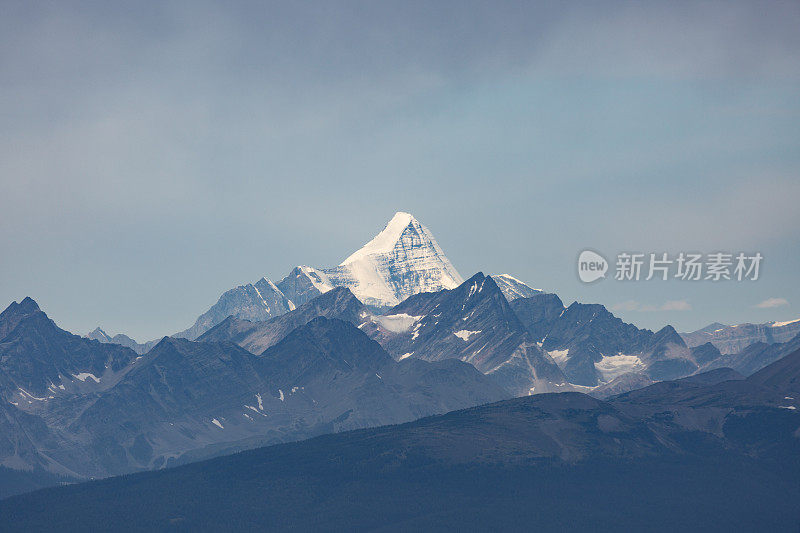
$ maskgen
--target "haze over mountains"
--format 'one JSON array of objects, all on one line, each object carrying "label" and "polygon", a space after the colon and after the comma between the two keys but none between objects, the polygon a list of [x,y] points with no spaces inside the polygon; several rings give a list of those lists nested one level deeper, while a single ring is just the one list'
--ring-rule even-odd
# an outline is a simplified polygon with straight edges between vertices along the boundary
[{"label": "haze over mountains", "polygon": [[158,530],[179,525],[191,530],[258,529],[518,530],[667,531],[752,530],[793,531],[800,522],[800,415],[795,407],[800,396],[800,354],[799,350],[746,379],[727,380],[725,373],[713,372],[684,380],[663,382],[604,402],[579,393],[548,394],[512,399],[393,426],[323,436],[303,442],[270,447],[157,472],[41,491],[0,502],[0,515],[12,529],[44,529],[57,522],[100,524],[117,529]]},{"label": "haze over mountains", "polygon": [[[293,268],[287,276],[275,284],[265,276],[256,282],[235,287],[225,292],[211,308],[199,316],[194,325],[171,336],[195,339],[230,316],[251,321],[265,321],[288,312],[335,287],[347,287],[370,311],[383,312],[416,294],[454,288],[465,281],[447,258],[433,234],[411,214],[398,211],[375,237],[337,266],[330,268],[316,268],[304,265]],[[680,334],[684,342],[677,341],[673,327],[660,331],[665,342],[676,346],[668,360],[686,358],[686,350],[710,342],[724,354],[736,353],[756,342],[774,343],[788,341],[800,333],[800,319],[788,322],[726,326],[721,324],[713,324],[695,332]],[[538,298],[535,302],[518,305],[515,312],[525,314],[521,307],[542,304],[549,310],[560,313],[564,306],[557,296],[532,287],[508,274],[492,275],[493,280],[509,302],[519,299]],[[569,372],[577,383],[594,385],[620,370],[626,360],[629,367],[636,367],[638,363],[632,359],[607,360],[603,365],[611,370],[598,374],[586,360],[570,358]],[[153,347],[158,339],[141,344],[120,333],[113,341],[143,353]],[[580,304],[569,313],[576,321],[578,312],[592,314],[602,308],[604,313],[592,320],[605,320],[613,315],[600,305],[588,311]],[[570,348],[556,340],[559,334],[545,342],[545,349],[559,354]],[[644,355],[647,359],[647,346],[624,345],[622,355]],[[107,334],[98,328],[86,336],[104,342],[112,341]],[[598,349],[607,357],[615,356],[613,345]],[[534,337],[551,324],[549,320],[535,326]],[[660,363],[662,367],[673,364],[689,368],[691,363]],[[661,377],[666,378],[677,374],[668,370]],[[546,331],[537,340],[544,343]]]},{"label": "haze over mountains", "polygon": [[722,353],[712,341],[724,338],[714,328],[709,341],[690,345],[669,325],[655,332],[622,322],[602,305],[575,302],[566,307],[557,295],[533,288],[510,275],[487,276],[479,272],[464,281],[446,257],[430,231],[407,213],[397,213],[377,236],[337,267],[320,269],[299,265],[277,284],[266,278],[229,290],[187,330],[142,345],[121,334],[110,337],[100,327],[84,338],[59,329],[31,298],[10,305],[0,316],[0,430],[0,493],[10,494],[50,484],[166,467],[274,443],[293,441],[322,434],[399,423],[494,401],[549,392],[582,392],[604,399],[661,381],[699,375],[730,379],[746,377],[800,348],[800,335],[790,336],[794,323],[770,325],[776,335],[747,337],[758,341],[741,350]]},{"label": "haze over mountains", "polygon": [[[534,288],[508,274],[486,277],[479,273],[465,283],[429,230],[408,213],[398,212],[373,239],[334,268],[296,267],[278,284],[265,279],[229,290],[187,330],[174,335],[193,339],[224,323],[202,339],[233,342],[256,354],[296,327],[319,315],[345,319],[379,342],[394,358],[416,357],[432,361],[455,356],[491,376],[512,395],[561,390],[589,390],[600,396],[661,380],[679,378],[698,371],[726,366],[748,375],[789,352],[793,344],[787,343],[800,333],[800,321],[759,326],[715,326],[690,334],[679,334],[669,325],[654,333],[623,322],[601,305],[575,302],[566,307],[558,296]],[[329,293],[336,287],[349,289],[307,307],[319,295]],[[131,346],[140,353],[151,347],[152,343]]]},{"label": "haze over mountains", "polygon": [[142,357],[125,347],[88,340],[59,329],[30,298],[10,306],[0,317],[0,387],[3,398],[3,445],[0,449],[0,465],[7,468],[45,472],[73,479],[102,476],[164,466],[193,458],[347,429],[395,423],[508,397],[504,390],[469,364],[453,360],[432,363],[413,358],[398,362],[351,323],[319,316],[294,329],[258,356],[230,343],[198,342],[166,337]]},{"label": "haze over mountains", "polygon": [[692,347],[698,346],[709,342],[718,348],[722,354],[731,354],[739,352],[751,345],[758,342],[769,344],[786,342],[800,334],[800,319],[788,321],[757,324],[746,323],[731,326],[718,323],[714,323],[694,332],[681,334],[687,344]]}]

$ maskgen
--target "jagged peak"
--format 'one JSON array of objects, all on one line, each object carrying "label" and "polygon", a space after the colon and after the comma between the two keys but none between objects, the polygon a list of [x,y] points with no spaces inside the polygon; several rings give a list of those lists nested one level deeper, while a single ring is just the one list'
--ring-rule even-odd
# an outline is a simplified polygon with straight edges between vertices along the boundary
[{"label": "jagged peak", "polygon": [[685,344],[682,338],[672,325],[666,325],[654,333],[655,338],[662,339],[671,340],[677,343],[681,344]]},{"label": "jagged peak", "polygon": [[543,293],[541,289],[534,288],[510,274],[494,274],[492,277],[501,289],[503,293],[509,301],[519,298],[528,297],[533,295]]},{"label": "jagged peak", "polygon": [[253,284],[253,288],[257,291],[262,298],[261,290],[265,289],[269,289],[272,293],[277,295],[282,298],[286,299],[288,302],[288,299],[272,280],[265,277],[263,277]]},{"label": "jagged peak", "polygon": [[86,337],[95,340],[104,339],[107,341],[111,341],[111,336],[107,334],[104,330],[99,327],[97,327],[87,334]]},{"label": "jagged peak", "polygon": [[316,309],[334,306],[338,307],[345,303],[349,305],[351,303],[363,306],[363,304],[353,293],[348,287],[341,286],[333,288],[329,291],[324,293],[309,301],[297,308],[300,311],[311,309]]},{"label": "jagged peak", "polygon": [[729,325],[723,324],[719,322],[714,322],[704,327],[697,331],[704,332],[713,332],[717,330],[725,328],[730,327]]},{"label": "jagged peak", "polygon": [[484,275],[482,271],[479,271],[476,273],[464,282],[464,284],[471,282],[476,282],[483,281],[487,276]]},{"label": "jagged peak", "polygon": [[33,312],[41,310],[36,301],[34,301],[31,297],[27,296],[20,302],[19,306],[22,310],[26,312]]},{"label": "jagged peak", "polygon": [[774,321],[770,323],[770,327],[781,327],[793,324],[800,322],[800,318],[796,319],[794,319],[786,321]]},{"label": "jagged peak", "polygon": [[490,285],[496,288],[496,283],[492,280],[490,276],[486,276],[481,272],[479,271],[450,291],[459,291],[459,293],[466,293],[466,298],[470,298],[477,293],[482,292],[482,290],[487,281],[491,281]]},{"label": "jagged peak", "polygon": [[239,293],[251,291],[253,290],[254,286],[252,283],[245,283],[247,284],[242,284],[232,288],[224,292],[220,299],[220,300],[224,297]]},{"label": "jagged peak", "polygon": [[315,317],[306,323],[295,328],[276,344],[267,348],[264,353],[265,355],[272,350],[281,345],[291,344],[294,340],[301,339],[318,338],[327,334],[334,330],[354,330],[363,335],[364,334],[353,325],[338,319],[325,317],[320,315]]},{"label": "jagged peak", "polygon": [[290,274],[296,275],[300,274],[309,275],[307,274],[312,273],[325,274],[321,270],[311,266],[307,265],[299,265],[293,268]]},{"label": "jagged peak", "polygon": [[517,284],[522,285],[534,291],[543,292],[542,289],[538,289],[530,286],[530,285],[511,275],[506,273],[502,274],[493,274],[492,276],[495,280],[500,279]]},{"label": "jagged peak", "polygon": [[27,297],[18,303],[14,301],[0,314],[0,318],[4,319],[7,322],[13,323],[14,325],[7,324],[6,330],[15,327],[16,324],[23,319],[39,313],[46,316],[41,310],[36,302],[29,297]]},{"label": "jagged peak", "polygon": [[336,318],[318,316],[304,324],[294,329],[276,344],[268,348],[263,352],[262,356],[269,357],[279,354],[285,356],[296,357],[298,350],[294,349],[286,351],[285,347],[299,342],[309,347],[300,352],[316,352],[344,362],[348,367],[352,368],[367,364],[390,364],[394,361],[389,354],[379,344],[350,322]]},{"label": "jagged peak", "polygon": [[502,291],[491,276],[487,276],[479,271],[472,276],[452,291],[461,291],[458,293],[463,295],[467,300],[479,296],[483,298],[497,296],[506,302],[505,298],[502,295]]},{"label": "jagged peak", "polygon": [[589,309],[595,311],[601,311],[605,312],[610,313],[604,305],[596,303],[585,303],[574,301],[566,308],[570,311],[573,312],[580,309]]},{"label": "jagged peak", "polygon": [[332,289],[333,285],[328,278],[326,274],[322,270],[306,265],[300,265],[292,271],[296,276],[303,275],[311,282],[314,287],[322,293],[326,292]]},{"label": "jagged peak", "polygon": [[350,289],[345,286],[338,286],[340,287],[335,287],[329,291],[319,296],[314,299],[321,300],[331,298],[345,297],[348,298],[357,299]]},{"label": "jagged peak", "polygon": [[491,276],[494,278],[502,278],[522,284],[526,284],[517,278],[509,274],[495,274]]},{"label": "jagged peak", "polygon": [[40,311],[38,304],[30,297],[26,297],[18,303],[14,301],[4,310],[2,314],[6,314],[25,315]]},{"label": "jagged peak", "polygon": [[417,226],[420,232],[424,232],[424,227],[410,213],[402,212],[397,212],[386,225],[383,230],[361,248],[352,254],[341,263],[341,265],[347,265],[368,256],[390,252],[407,228],[411,225]]},{"label": "jagged peak", "polygon": [[166,348],[175,348],[189,344],[192,342],[187,339],[169,336],[165,336],[148,352],[156,352],[162,350]]}]

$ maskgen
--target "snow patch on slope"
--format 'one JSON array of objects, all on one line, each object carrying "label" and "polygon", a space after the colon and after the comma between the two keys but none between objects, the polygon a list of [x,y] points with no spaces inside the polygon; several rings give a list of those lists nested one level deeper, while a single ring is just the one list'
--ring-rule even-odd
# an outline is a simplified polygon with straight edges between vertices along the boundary
[{"label": "snow patch on slope", "polygon": [[481,333],[481,330],[472,331],[468,330],[462,330],[458,331],[453,333],[453,334],[464,341],[469,341],[469,338],[473,335],[475,335]]},{"label": "snow patch on slope", "polygon": [[418,321],[424,317],[422,316],[413,316],[403,313],[399,314],[374,317],[384,329],[396,333],[401,333],[406,332]]},{"label": "snow patch on slope", "polygon": [[519,298],[529,297],[542,292],[542,290],[533,288],[516,278],[508,274],[491,275],[501,290],[508,301],[512,301]]},{"label": "snow patch on slope", "polygon": [[[562,350],[554,350],[547,352],[559,366],[563,366],[567,362],[569,354],[569,349]],[[541,343],[536,343],[540,346],[541,346]]]},{"label": "snow patch on slope", "polygon": [[313,286],[322,293],[325,293],[333,289],[333,285],[326,275],[324,271],[305,265],[303,265],[298,267],[302,273],[306,276]]},{"label": "snow patch on slope", "polygon": [[772,323],[770,327],[781,327],[799,322],[800,322],[800,319],[795,319],[795,320],[780,322],[776,322]]},{"label": "snow patch on slope", "polygon": [[621,375],[631,372],[643,371],[645,367],[642,361],[637,356],[631,355],[618,354],[614,356],[603,356],[601,361],[594,363],[594,366],[601,375],[603,380],[608,382]]},{"label": "snow patch on slope", "polygon": [[85,382],[89,378],[93,380],[97,383],[100,383],[100,378],[97,377],[91,373],[85,372],[84,373],[74,374],[72,375],[81,382]]}]

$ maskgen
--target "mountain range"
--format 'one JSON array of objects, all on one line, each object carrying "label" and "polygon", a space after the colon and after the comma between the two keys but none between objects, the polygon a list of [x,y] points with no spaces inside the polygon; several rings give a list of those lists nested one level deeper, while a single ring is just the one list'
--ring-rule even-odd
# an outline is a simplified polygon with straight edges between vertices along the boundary
[{"label": "mountain range", "polygon": [[697,370],[699,366],[683,340],[671,326],[667,326],[656,332],[638,328],[617,318],[602,305],[575,302],[566,308],[556,294],[541,293],[527,298],[519,298],[512,301],[510,305],[543,349],[557,361],[571,383],[586,386],[593,386],[610,381],[627,373],[643,373],[653,380],[673,379],[687,375]]},{"label": "mountain range", "polygon": [[800,334],[800,319],[790,321],[755,324],[748,323],[733,325],[726,325],[718,323],[714,323],[694,332],[680,334],[688,346],[693,347],[710,342],[724,355],[737,353],[756,343],[772,344],[786,342]]},{"label": "mountain range", "polygon": [[456,358],[468,363],[490,377],[511,396],[554,390],[568,385],[564,375],[549,355],[534,342],[491,277],[479,273],[453,289],[417,294],[381,315],[374,313],[357,299],[348,288],[339,287],[324,294],[288,313],[264,322],[253,322],[230,317],[201,336],[198,341],[225,341],[235,343],[254,353],[266,349],[294,328],[316,316],[342,319],[351,323],[380,344],[398,361],[413,359],[440,361]]},{"label": "mountain range", "polygon": [[319,269],[307,266],[297,266],[284,278],[276,284],[264,277],[254,284],[243,285],[225,292],[213,306],[199,317],[193,326],[172,336],[194,339],[229,316],[252,321],[263,321],[285,313],[336,287],[347,287],[364,305],[377,310],[384,310],[399,303],[413,294],[454,288],[464,281],[447,258],[431,232],[408,213],[397,212],[383,230],[361,248],[349,256],[339,266]]},{"label": "mountain range", "polygon": [[[415,294],[455,288],[464,281],[445,255],[432,233],[414,217],[408,213],[398,212],[376,236],[336,267],[320,269],[308,266],[297,266],[276,284],[264,277],[256,282],[238,286],[226,291],[210,309],[199,316],[192,326],[171,336],[193,340],[230,316],[249,321],[265,321],[288,312],[337,287],[347,287],[366,306],[375,311],[384,311]],[[540,292],[508,274],[493,276],[497,284],[509,301],[515,298],[531,296]],[[129,347],[142,354],[153,347],[158,340],[140,344],[121,333],[110,338],[102,329],[97,328],[86,336],[101,342],[112,342]]]},{"label": "mountain range", "polygon": [[[507,273],[490,276],[536,342],[558,362],[570,382],[584,386],[597,386],[630,372],[641,372],[647,366],[649,377],[655,380],[679,377],[706,365],[708,342],[722,354],[734,356],[755,343],[774,344],[788,342],[800,333],[800,320],[727,326],[717,322],[695,332],[678,334],[670,325],[657,332],[641,330],[616,318],[602,305],[576,303],[566,307],[557,296],[532,287]],[[277,284],[264,277],[256,282],[239,286],[226,291],[210,309],[199,316],[192,326],[171,336],[194,340],[230,316],[252,322],[266,321],[289,312],[336,287],[346,287],[374,315],[383,314],[415,295],[454,289],[463,283],[463,279],[447,258],[432,233],[409,213],[397,212],[374,238],[336,267],[328,268],[297,266]],[[111,337],[98,327],[86,336],[101,342],[118,344],[129,347],[141,355],[153,347],[160,339],[140,344],[122,333]],[[701,351],[699,361],[693,359],[693,352]]]},{"label": "mountain range", "polygon": [[600,304],[564,303],[557,295],[536,289],[507,274],[488,276],[478,272],[465,281],[451,264],[429,230],[408,213],[397,213],[377,236],[335,268],[296,267],[277,284],[266,278],[230,289],[187,330],[142,344],[122,334],[110,336],[99,327],[83,338],[62,330],[29,298],[11,304],[0,316],[0,494],[10,494],[46,485],[171,466],[280,442],[289,442],[324,434],[405,422],[489,402],[549,392],[583,392],[603,401],[655,383],[685,378],[708,385],[708,379],[740,380],[800,349],[800,334],[790,337],[794,323],[770,324],[772,335],[736,351],[720,350],[718,326],[688,340],[669,325],[655,332],[623,322]]},{"label": "mountain range", "polygon": [[516,530],[668,531],[795,530],[800,522],[800,421],[795,398],[800,398],[800,354],[798,350],[746,379],[730,379],[718,371],[688,379],[663,382],[604,401],[578,393],[546,394],[506,400],[403,424],[322,436],[302,442],[273,446],[165,470],[40,491],[0,501],[0,520],[13,530],[47,529],[55,523],[98,525],[111,529],[262,530]]},{"label": "mountain range", "polygon": [[78,337],[60,329],[29,298],[11,305],[0,317],[0,387],[5,443],[0,449],[0,465],[7,468],[61,476],[75,480],[161,467],[274,442],[294,440],[328,432],[400,422],[509,397],[501,387],[469,365],[456,360],[433,362],[412,359],[396,362],[382,347],[349,322],[317,316],[295,328],[257,356],[231,343],[202,342],[166,337],[142,357],[128,348]]}]

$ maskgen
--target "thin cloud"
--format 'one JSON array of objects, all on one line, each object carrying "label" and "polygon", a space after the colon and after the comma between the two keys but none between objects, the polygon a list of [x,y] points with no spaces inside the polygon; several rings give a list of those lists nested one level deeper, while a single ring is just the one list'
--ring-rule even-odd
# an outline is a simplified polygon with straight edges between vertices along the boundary
[{"label": "thin cloud", "polygon": [[772,297],[774,298],[769,298],[755,305],[754,307],[759,308],[774,308],[784,306],[788,306],[789,304],[788,299],[783,298]]},{"label": "thin cloud", "polygon": [[692,306],[685,300],[677,300],[673,301],[668,301],[659,308],[664,311],[687,311],[692,309]]},{"label": "thin cloud", "polygon": [[634,300],[629,300],[615,304],[611,308],[612,311],[635,311],[644,312],[667,311],[688,311],[692,309],[691,304],[685,300],[675,300],[667,301],[660,306],[649,305],[644,305]]},{"label": "thin cloud", "polygon": [[611,306],[611,311],[633,311],[638,310],[641,305],[640,303],[634,300],[629,300],[622,302],[618,303]]}]

